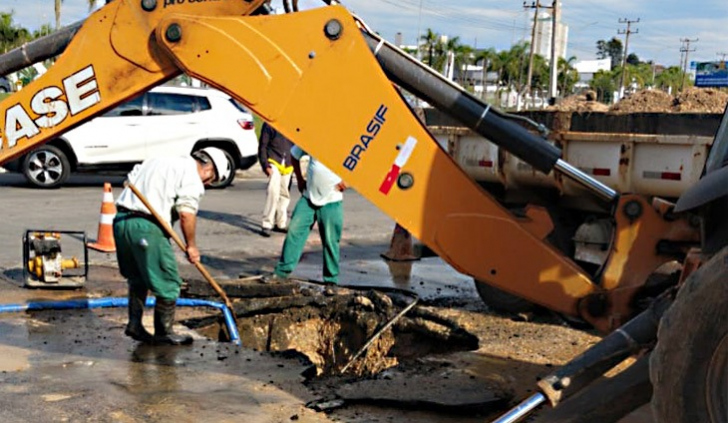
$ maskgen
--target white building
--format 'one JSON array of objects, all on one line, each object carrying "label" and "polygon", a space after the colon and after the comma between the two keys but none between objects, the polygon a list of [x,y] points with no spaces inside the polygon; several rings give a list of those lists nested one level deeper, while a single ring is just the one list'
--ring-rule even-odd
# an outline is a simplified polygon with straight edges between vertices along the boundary
[{"label": "white building", "polygon": [[[539,13],[536,23],[536,27],[534,45],[535,53],[540,55],[550,62],[551,54],[552,35],[553,23],[553,16],[551,11]],[[560,14],[559,12],[557,17],[556,48],[556,56],[562,58],[566,59],[568,38],[568,26],[564,24],[560,21]]]},{"label": "white building", "polygon": [[579,81],[574,88],[583,88],[588,87],[590,82],[598,71],[611,71],[611,58],[604,58],[606,59],[584,60],[574,63],[574,67],[577,71],[579,75]]}]

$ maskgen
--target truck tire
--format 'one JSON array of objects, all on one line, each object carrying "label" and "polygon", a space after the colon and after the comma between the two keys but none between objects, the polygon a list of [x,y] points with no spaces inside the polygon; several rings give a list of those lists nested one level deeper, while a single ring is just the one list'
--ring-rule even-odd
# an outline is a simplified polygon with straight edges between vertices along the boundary
[{"label": "truck tire", "polygon": [[656,421],[663,423],[728,423],[728,247],[726,247],[695,272],[690,275],[680,290],[674,303],[661,320],[658,332],[658,342],[651,356],[650,376],[653,387],[652,409]]},{"label": "truck tire", "polygon": [[67,181],[71,172],[71,165],[65,153],[60,149],[51,145],[43,145],[28,153],[22,161],[21,170],[27,181],[33,186],[39,188],[57,188]]},{"label": "truck tire", "polygon": [[490,308],[496,311],[517,314],[532,311],[536,306],[527,300],[501,290],[490,285],[485,282],[474,280],[475,286],[478,293],[483,302]]}]

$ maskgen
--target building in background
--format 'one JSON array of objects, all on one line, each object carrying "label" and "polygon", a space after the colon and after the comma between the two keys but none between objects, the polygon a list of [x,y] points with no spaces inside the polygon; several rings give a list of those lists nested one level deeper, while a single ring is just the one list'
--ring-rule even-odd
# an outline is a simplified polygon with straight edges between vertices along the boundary
[{"label": "building in background", "polygon": [[577,61],[574,66],[579,75],[579,80],[575,86],[575,89],[579,89],[588,88],[591,80],[598,71],[611,71],[611,58],[604,58],[606,59],[586,60]]},{"label": "building in background", "polygon": [[[539,13],[536,23],[535,39],[534,43],[535,53],[540,55],[550,62],[551,55],[551,51],[553,23],[553,16],[550,10]],[[568,38],[568,26],[563,24],[557,15],[556,36],[556,56],[566,59]]]}]

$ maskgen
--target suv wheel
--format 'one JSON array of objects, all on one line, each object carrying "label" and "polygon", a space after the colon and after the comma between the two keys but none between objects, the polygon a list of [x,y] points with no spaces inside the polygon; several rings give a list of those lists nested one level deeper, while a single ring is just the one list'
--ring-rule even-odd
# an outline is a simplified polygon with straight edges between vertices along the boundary
[{"label": "suv wheel", "polygon": [[228,161],[229,165],[232,170],[227,178],[221,181],[211,184],[208,188],[215,189],[223,189],[231,185],[235,177],[236,164],[234,159],[232,155],[225,149],[221,149],[225,154],[225,156]]},{"label": "suv wheel", "polygon": [[55,188],[60,186],[67,180],[70,175],[70,163],[65,153],[57,147],[50,145],[44,145],[34,150],[26,156],[22,163],[22,172],[29,183],[34,186],[40,188]]}]

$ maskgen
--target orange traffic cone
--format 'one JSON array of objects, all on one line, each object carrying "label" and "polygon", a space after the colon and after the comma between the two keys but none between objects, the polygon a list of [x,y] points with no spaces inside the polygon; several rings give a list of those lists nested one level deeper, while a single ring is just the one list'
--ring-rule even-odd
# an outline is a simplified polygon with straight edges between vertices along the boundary
[{"label": "orange traffic cone", "polygon": [[99,224],[97,241],[94,243],[89,243],[88,247],[98,251],[110,253],[116,251],[115,243],[113,233],[113,220],[116,214],[116,209],[110,183],[104,183],[104,189],[100,220]]},{"label": "orange traffic cone", "polygon": [[381,255],[384,258],[391,261],[411,261],[421,258],[414,254],[412,235],[408,231],[398,224],[396,224],[393,233],[389,250]]}]

